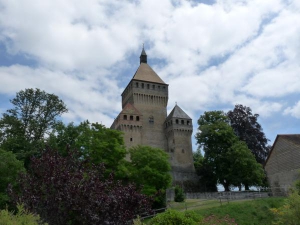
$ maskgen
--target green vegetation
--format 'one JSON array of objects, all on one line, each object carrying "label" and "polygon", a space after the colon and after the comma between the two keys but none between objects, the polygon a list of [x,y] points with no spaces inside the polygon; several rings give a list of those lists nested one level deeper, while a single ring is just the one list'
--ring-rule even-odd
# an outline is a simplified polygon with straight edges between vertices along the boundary
[{"label": "green vegetation", "polygon": [[131,162],[127,164],[131,175],[130,180],[135,183],[142,188],[142,193],[149,195],[155,195],[155,203],[154,207],[159,208],[165,206],[165,191],[171,184],[171,177],[170,173],[171,168],[169,162],[169,157],[167,153],[160,149],[147,146],[137,146],[129,149]]},{"label": "green vegetation", "polygon": [[3,210],[0,211],[0,225],[47,225],[46,223],[42,223],[39,216],[35,215],[24,209],[25,208],[21,205],[18,205],[17,208],[17,213],[15,214],[11,212],[10,213],[7,209]]},{"label": "green vegetation", "polygon": [[19,173],[25,171],[25,169],[22,162],[16,159],[16,157],[12,152],[8,152],[1,149],[0,150],[0,209],[6,208],[4,207],[9,204],[9,197],[6,190],[7,190],[8,185],[10,184],[14,186],[16,185],[16,179]]},{"label": "green vegetation", "polygon": [[40,149],[44,148],[44,136],[49,133],[52,128],[58,123],[57,118],[62,114],[67,111],[66,104],[55,95],[47,93],[38,89],[25,89],[25,91],[22,90],[17,93],[15,98],[11,100],[13,108],[6,111],[0,121],[0,147],[4,150],[11,151],[17,155],[17,159],[25,161],[26,168],[31,156],[38,154]]},{"label": "green vegetation", "polygon": [[176,187],[175,185],[175,194],[174,201],[177,202],[184,202],[185,198],[185,196],[182,188],[177,185]]},{"label": "green vegetation", "polygon": [[[219,202],[215,200],[206,200],[202,202],[204,203],[199,203],[199,200],[187,200],[183,203],[172,203],[172,212],[176,211],[182,211],[181,218],[184,214],[183,213],[189,212],[193,215],[197,215],[196,219],[197,218],[204,218],[197,223],[195,223],[199,225],[211,225],[215,224],[232,225],[271,225],[275,220],[276,216],[271,212],[270,208],[279,208],[285,203],[285,198],[267,198],[265,199],[247,200],[225,203],[223,203],[221,207]],[[176,218],[171,212],[166,215],[162,213],[160,218]],[[159,223],[154,223],[155,219],[152,219],[147,222],[147,224],[161,224]],[[181,223],[184,224],[196,224],[192,223]],[[184,211],[187,207],[188,211]]]},{"label": "green vegetation", "polygon": [[284,198],[267,198],[265,199],[258,199],[249,201],[231,202],[227,205],[226,203],[221,206],[207,209],[199,209],[194,211],[205,218],[206,218],[212,215],[219,219],[224,219],[227,215],[235,220],[236,224],[241,225],[255,225],[253,224],[262,225],[266,225],[270,224],[271,225],[275,218],[275,217],[270,210],[272,208],[278,208],[282,206],[284,202]]},{"label": "green vegetation", "polygon": [[[207,169],[217,182],[224,186],[225,191],[230,191],[229,188],[232,185],[237,186],[241,186],[241,184],[247,185],[261,185],[265,176],[261,164],[257,163],[255,157],[248,148],[245,142],[240,141],[229,124],[229,120],[225,113],[221,111],[209,111],[211,112],[206,112],[199,117],[198,123],[199,127],[196,136],[197,142],[201,148],[202,147],[205,154],[204,156],[203,165],[207,166]],[[201,176],[204,174],[197,174]]]},{"label": "green vegetation", "polygon": [[169,209],[165,212],[158,215],[149,221],[149,224],[152,225],[195,225],[199,224],[202,220],[202,217],[198,215],[192,211],[179,212],[179,211]]}]

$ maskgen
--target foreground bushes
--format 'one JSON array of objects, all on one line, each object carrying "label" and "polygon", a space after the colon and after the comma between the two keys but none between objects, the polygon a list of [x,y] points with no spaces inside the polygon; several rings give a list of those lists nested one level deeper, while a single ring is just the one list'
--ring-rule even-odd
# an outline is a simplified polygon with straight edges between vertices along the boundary
[{"label": "foreground bushes", "polygon": [[[24,209],[25,208],[21,205],[18,205],[17,208],[18,210],[16,214],[14,214],[6,209],[7,210],[1,210],[0,213],[0,225],[43,225],[43,224],[40,219],[39,216],[37,216],[31,213]],[[46,224],[45,224],[44,225],[48,225]]]},{"label": "foreground bushes", "polygon": [[135,215],[146,211],[150,211],[151,205],[149,198],[144,195],[139,193],[134,185],[123,186],[120,182],[114,180],[112,175],[107,178],[104,177],[104,166],[95,166],[86,160],[79,158],[76,151],[69,151],[67,156],[63,157],[56,151],[49,149],[42,154],[40,158],[33,158],[28,173],[24,174],[19,178],[18,182],[20,186],[18,191],[10,188],[10,194],[14,201],[23,203],[25,208],[35,213],[40,215],[42,219],[51,225],[82,224],[124,224],[128,221],[134,218]]},{"label": "foreground bushes", "polygon": [[168,209],[165,213],[162,213],[150,220],[149,224],[152,225],[199,225],[202,220],[202,218],[198,215],[192,211],[179,212],[179,211],[172,210]]}]

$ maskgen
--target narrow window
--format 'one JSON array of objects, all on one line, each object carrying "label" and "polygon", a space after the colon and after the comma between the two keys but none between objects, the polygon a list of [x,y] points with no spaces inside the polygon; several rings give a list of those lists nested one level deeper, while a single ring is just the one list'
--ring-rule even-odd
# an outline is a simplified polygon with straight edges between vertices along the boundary
[{"label": "narrow window", "polygon": [[139,83],[137,81],[136,83],[136,87],[138,88],[139,87]]},{"label": "narrow window", "polygon": [[152,124],[154,123],[154,118],[155,117],[151,116],[149,118],[149,123]]},{"label": "narrow window", "polygon": [[158,90],[160,90],[160,86],[158,86]]},{"label": "narrow window", "polygon": [[152,85],[152,89],[154,90],[155,89],[155,85]]},{"label": "narrow window", "polygon": [[181,120],[181,124],[183,125],[184,124],[184,120]]},{"label": "narrow window", "polygon": [[133,120],[133,116],[130,116],[130,120]]},{"label": "narrow window", "polygon": [[190,125],[190,121],[188,119],[187,124],[188,125]]},{"label": "narrow window", "polygon": [[136,121],[139,121],[139,116],[136,116]]},{"label": "narrow window", "polygon": [[132,138],[130,138],[130,141],[132,141]]},{"label": "narrow window", "polygon": [[150,89],[150,84],[147,84],[147,89]]},{"label": "narrow window", "polygon": [[177,118],[176,120],[176,124],[179,124],[179,122]]},{"label": "narrow window", "polygon": [[123,118],[125,120],[127,120],[127,115],[124,115]]},{"label": "narrow window", "polygon": [[144,88],[144,83],[142,83],[142,88]]}]

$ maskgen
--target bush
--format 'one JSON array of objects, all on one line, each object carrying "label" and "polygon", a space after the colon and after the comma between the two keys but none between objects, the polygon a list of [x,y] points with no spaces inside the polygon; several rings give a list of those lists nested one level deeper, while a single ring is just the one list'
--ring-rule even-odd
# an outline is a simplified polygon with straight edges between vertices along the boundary
[{"label": "bush", "polygon": [[104,166],[95,166],[87,160],[77,158],[78,151],[69,151],[67,156],[63,157],[56,151],[48,149],[38,158],[31,158],[31,167],[27,174],[23,174],[18,181],[20,190],[16,190],[10,189],[10,194],[15,202],[20,202],[24,203],[24,207],[35,213],[40,215],[42,219],[52,225],[91,224],[124,224],[128,221],[133,219],[135,215],[149,211],[151,207],[151,203],[148,197],[139,193],[134,185],[122,185],[122,183],[114,180],[111,174],[108,179],[104,177]]},{"label": "bush", "polygon": [[185,196],[182,188],[178,186],[175,186],[175,194],[174,201],[177,202],[183,202],[185,200]]},{"label": "bush", "polygon": [[190,211],[185,212],[181,212],[169,209],[166,212],[159,214],[150,220],[149,224],[152,225],[198,225],[202,220],[202,218],[195,213]]},{"label": "bush", "polygon": [[300,225],[300,196],[298,192],[298,190],[292,190],[287,199],[285,204],[281,207],[277,209],[275,208],[271,209],[271,210],[276,216],[276,222],[273,224],[284,225]]},{"label": "bush", "polygon": [[7,209],[5,210],[1,210],[0,213],[0,225],[41,225],[43,224],[40,219],[39,216],[33,214],[25,210],[23,206],[22,205],[18,205],[17,207],[18,211],[16,215],[14,215],[11,211],[10,213]]}]

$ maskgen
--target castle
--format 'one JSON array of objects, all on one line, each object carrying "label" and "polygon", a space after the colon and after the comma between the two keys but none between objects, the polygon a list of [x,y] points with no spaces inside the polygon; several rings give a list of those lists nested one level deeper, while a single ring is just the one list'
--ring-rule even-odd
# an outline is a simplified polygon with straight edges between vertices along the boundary
[{"label": "castle", "polygon": [[147,55],[143,47],[140,57],[140,65],[133,77],[125,89],[122,94],[122,110],[113,122],[111,128],[124,132],[124,141],[127,148],[139,145],[145,145],[162,149],[169,154],[172,172],[173,183],[187,181],[196,181],[197,179],[193,162],[192,146],[191,137],[193,129],[192,120],[177,104],[167,117],[168,91],[168,86],[155,72],[147,63]]}]

